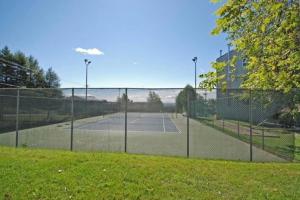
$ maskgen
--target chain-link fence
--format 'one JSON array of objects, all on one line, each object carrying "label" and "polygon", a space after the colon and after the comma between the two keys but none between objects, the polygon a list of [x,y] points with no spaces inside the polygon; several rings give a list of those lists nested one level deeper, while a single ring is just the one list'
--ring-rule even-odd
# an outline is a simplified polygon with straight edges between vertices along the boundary
[{"label": "chain-link fence", "polygon": [[0,145],[23,147],[32,147],[58,149],[68,149],[78,151],[98,151],[121,152],[194,157],[198,158],[252,161],[268,161],[283,162],[300,160],[299,146],[300,114],[300,90],[294,90],[288,93],[278,91],[233,89],[229,90],[215,90],[209,91],[185,87],[187,88],[144,89],[122,88],[108,89],[110,88],[91,89],[81,89],[0,89]]}]

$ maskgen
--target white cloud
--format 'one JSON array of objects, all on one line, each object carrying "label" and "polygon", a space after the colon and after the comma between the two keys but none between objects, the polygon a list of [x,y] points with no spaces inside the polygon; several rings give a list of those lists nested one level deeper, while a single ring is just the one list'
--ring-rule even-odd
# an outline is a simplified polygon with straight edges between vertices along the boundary
[{"label": "white cloud", "polygon": [[96,48],[86,49],[78,47],[78,48],[75,49],[75,51],[81,54],[86,55],[104,55],[104,53],[98,49]]}]

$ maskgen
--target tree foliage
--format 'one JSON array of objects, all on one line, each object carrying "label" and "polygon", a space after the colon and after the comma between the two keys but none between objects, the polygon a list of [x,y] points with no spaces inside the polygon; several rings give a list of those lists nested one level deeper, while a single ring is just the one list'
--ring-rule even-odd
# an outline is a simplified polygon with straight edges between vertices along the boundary
[{"label": "tree foliage", "polygon": [[[215,28],[212,32],[213,36],[222,33],[226,33],[229,41],[233,44],[236,49],[247,62],[246,68],[247,72],[243,78],[242,87],[247,88],[273,89],[280,90],[289,91],[293,88],[300,88],[300,2],[297,0],[282,0],[278,1],[272,0],[251,1],[245,0],[227,0],[216,12],[218,17]],[[205,80],[201,83],[203,86],[210,87],[216,84],[216,80],[223,81],[217,74],[210,73],[202,76]],[[219,0],[214,0],[214,2],[223,2]],[[217,70],[216,65],[211,66]]]},{"label": "tree foliage", "polygon": [[161,100],[160,96],[153,91],[150,91],[148,95],[147,101],[149,108],[153,111],[162,111],[163,105],[162,101]]},{"label": "tree foliage", "polygon": [[117,103],[121,104],[125,104],[126,103],[126,99],[128,103],[132,103],[133,101],[134,100],[130,100],[126,94],[124,92],[121,97],[117,97],[117,101],[116,99]]},{"label": "tree foliage", "polygon": [[3,82],[7,83],[8,81],[11,85],[15,85],[20,87],[37,88],[56,88],[60,87],[60,80],[58,76],[52,68],[49,68],[45,74],[43,68],[39,65],[38,60],[31,56],[26,56],[23,52],[19,51],[15,52],[16,53],[11,52],[9,48],[6,46],[0,50],[0,58],[10,62],[16,63],[16,64],[20,65],[16,75],[16,71],[11,65],[5,65],[0,67],[1,73],[5,74]]},{"label": "tree foliage", "polygon": [[162,102],[160,96],[153,91],[150,91],[148,95],[147,102],[150,103],[158,103],[162,104]]},{"label": "tree foliage", "polygon": [[176,98],[176,109],[178,113],[184,112],[188,111],[187,110],[188,94],[189,96],[189,101],[193,101],[197,99],[197,95],[195,89],[190,85],[186,85],[184,89],[181,91],[179,93]]},{"label": "tree foliage", "polygon": [[45,75],[45,80],[48,85],[49,88],[56,88],[60,87],[60,80],[58,76],[54,70],[53,70],[51,66],[47,71]]}]

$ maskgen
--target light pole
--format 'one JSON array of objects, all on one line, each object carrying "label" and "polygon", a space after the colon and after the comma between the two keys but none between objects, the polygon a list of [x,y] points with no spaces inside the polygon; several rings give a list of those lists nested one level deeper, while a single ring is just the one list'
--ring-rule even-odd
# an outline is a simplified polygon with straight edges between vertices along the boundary
[{"label": "light pole", "polygon": [[197,63],[197,57],[195,57],[191,60],[194,62],[195,66],[195,72],[194,77],[195,75],[194,79],[195,77],[195,91],[196,89],[196,83],[197,85],[196,81],[196,77],[197,69],[196,71]]},{"label": "light pole", "polygon": [[[197,64],[196,66],[197,62],[197,57],[195,57],[191,60],[193,61],[195,65],[195,68],[194,73],[195,71],[194,75],[195,81],[194,79],[195,83],[194,82],[195,86],[194,84],[195,93],[196,99],[197,97],[197,89],[196,91],[197,83],[196,78],[197,68],[196,70]],[[194,116],[196,112],[195,111],[196,107],[195,109],[195,105],[194,108],[193,114]],[[189,114],[186,115],[189,116]],[[189,102],[189,97],[188,100]]]},{"label": "light pole", "polygon": [[88,82],[88,67],[91,63],[92,62],[87,59],[84,59],[84,60],[86,67],[86,98],[85,96],[87,102],[87,96]]}]

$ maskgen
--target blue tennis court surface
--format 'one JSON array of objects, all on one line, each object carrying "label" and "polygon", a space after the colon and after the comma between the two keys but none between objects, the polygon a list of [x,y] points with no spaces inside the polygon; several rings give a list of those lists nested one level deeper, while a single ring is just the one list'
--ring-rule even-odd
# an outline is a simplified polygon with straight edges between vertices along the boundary
[{"label": "blue tennis court surface", "polygon": [[[128,121],[127,128],[128,132],[149,132],[170,133],[180,133],[176,126],[172,120],[169,114],[161,113],[127,113],[127,123]],[[92,122],[90,122],[74,127],[83,130],[99,130],[106,131],[104,130],[117,131],[124,131],[125,123],[125,113],[119,113],[115,114],[101,118]]]}]

